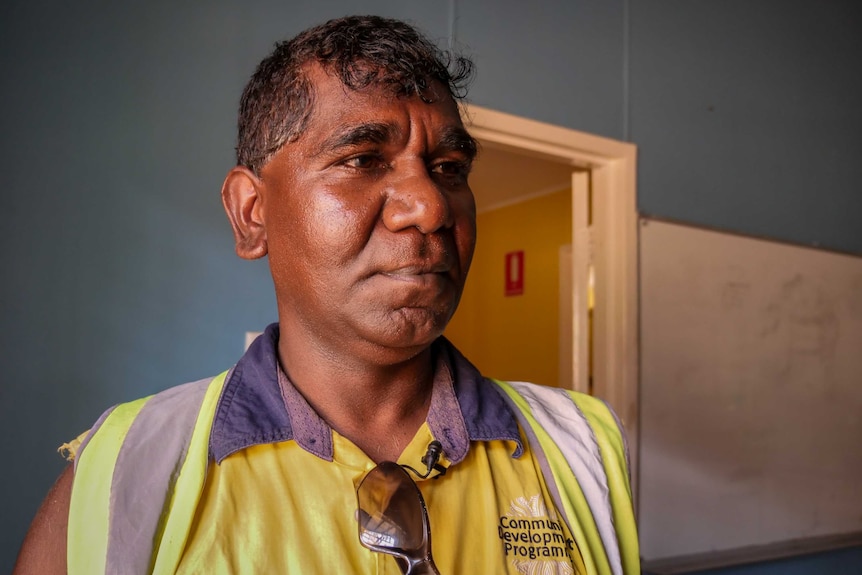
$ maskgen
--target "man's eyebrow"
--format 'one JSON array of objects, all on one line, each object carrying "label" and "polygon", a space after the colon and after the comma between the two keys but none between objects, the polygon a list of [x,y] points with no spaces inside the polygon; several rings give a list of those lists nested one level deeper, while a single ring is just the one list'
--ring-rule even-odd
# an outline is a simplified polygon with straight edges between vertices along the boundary
[{"label": "man's eyebrow", "polygon": [[440,150],[445,150],[458,151],[466,155],[471,161],[476,157],[478,150],[478,146],[476,140],[462,127],[450,127],[444,131],[437,147]]},{"label": "man's eyebrow", "polygon": [[337,151],[341,149],[368,144],[380,144],[391,140],[397,130],[396,126],[389,123],[371,122],[346,126],[327,137],[318,147],[314,155]]}]

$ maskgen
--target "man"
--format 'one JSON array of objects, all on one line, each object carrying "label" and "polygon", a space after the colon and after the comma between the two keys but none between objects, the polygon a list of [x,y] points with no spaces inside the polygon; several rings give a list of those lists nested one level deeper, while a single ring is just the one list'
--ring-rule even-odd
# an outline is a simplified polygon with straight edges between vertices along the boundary
[{"label": "man", "polygon": [[472,70],[465,58],[451,60],[407,24],[375,17],[351,17],[328,22],[281,44],[259,66],[241,98],[237,166],[228,173],[221,194],[241,258],[269,257],[279,316],[230,372],[108,410],[76,449],[76,470],[64,472],[40,510],[20,554],[17,573],[393,573],[407,562],[365,548],[359,539],[356,487],[376,464],[388,460],[410,467],[428,506],[435,561],[441,573],[636,573],[637,545],[621,434],[612,415],[599,400],[524,384],[510,385],[485,379],[441,335],[458,304],[475,244],[475,205],[467,179],[477,146],[463,126],[456,103]]}]

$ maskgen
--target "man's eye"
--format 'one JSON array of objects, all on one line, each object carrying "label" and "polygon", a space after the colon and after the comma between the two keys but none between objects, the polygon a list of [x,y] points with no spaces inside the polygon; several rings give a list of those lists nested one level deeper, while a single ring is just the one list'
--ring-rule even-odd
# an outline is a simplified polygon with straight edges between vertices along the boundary
[{"label": "man's eye", "polygon": [[470,171],[470,167],[469,163],[453,161],[448,162],[442,162],[433,166],[431,171],[438,174],[450,176],[459,176],[466,177]]},{"label": "man's eye", "polygon": [[359,169],[370,169],[378,166],[380,162],[380,158],[378,156],[371,154],[362,154],[348,159],[344,163],[349,167]]}]

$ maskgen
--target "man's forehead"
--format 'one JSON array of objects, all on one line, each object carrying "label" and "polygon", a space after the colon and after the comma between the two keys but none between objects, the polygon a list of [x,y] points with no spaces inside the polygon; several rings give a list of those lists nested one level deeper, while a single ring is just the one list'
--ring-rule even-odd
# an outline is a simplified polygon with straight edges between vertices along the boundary
[{"label": "man's forehead", "polygon": [[[433,128],[433,134],[442,146],[459,149],[475,148],[475,143],[464,127],[458,106],[446,87],[436,80],[428,86],[428,98],[418,94],[399,94],[387,85],[378,83],[355,89],[345,85],[337,75],[324,69],[318,64],[306,70],[312,100],[306,134],[316,133],[321,139],[319,144],[322,151],[363,143],[383,143],[405,135],[406,126],[405,117],[413,120],[414,112],[426,117],[427,128]],[[301,133],[297,141],[304,140]]]},{"label": "man's forehead", "polygon": [[[343,149],[347,149],[368,144],[384,144],[401,139],[405,132],[400,124],[392,122],[378,122],[373,121],[358,121],[354,123],[345,123],[335,126],[329,135],[321,140],[315,148],[311,155],[335,153]],[[476,155],[477,145],[475,141],[459,122],[443,126],[434,131],[434,147],[436,151],[458,151],[472,158]]]}]

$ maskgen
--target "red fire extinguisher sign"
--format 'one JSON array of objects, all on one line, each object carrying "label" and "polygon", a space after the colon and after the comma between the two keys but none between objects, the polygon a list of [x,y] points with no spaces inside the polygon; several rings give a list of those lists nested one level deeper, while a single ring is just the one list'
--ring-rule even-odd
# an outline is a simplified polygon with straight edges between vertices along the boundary
[{"label": "red fire extinguisher sign", "polygon": [[524,291],[524,251],[516,251],[505,254],[505,296],[523,295]]}]

